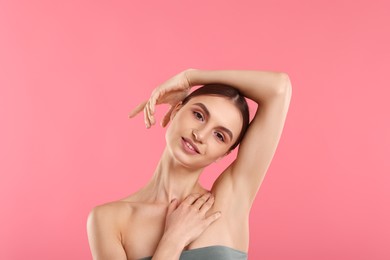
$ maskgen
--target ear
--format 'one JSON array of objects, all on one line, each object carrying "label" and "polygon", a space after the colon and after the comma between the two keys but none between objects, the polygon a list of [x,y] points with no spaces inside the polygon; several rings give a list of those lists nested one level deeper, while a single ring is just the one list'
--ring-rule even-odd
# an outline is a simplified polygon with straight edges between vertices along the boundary
[{"label": "ear", "polygon": [[172,120],[178,111],[181,109],[182,105],[182,101],[181,101],[177,103],[172,110],[170,117],[170,121],[172,121]]}]

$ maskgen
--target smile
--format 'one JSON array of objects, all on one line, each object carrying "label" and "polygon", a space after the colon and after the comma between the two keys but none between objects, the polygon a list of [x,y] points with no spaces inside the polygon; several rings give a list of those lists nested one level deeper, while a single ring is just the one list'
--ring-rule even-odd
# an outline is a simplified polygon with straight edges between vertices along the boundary
[{"label": "smile", "polygon": [[199,154],[199,151],[198,148],[191,142],[192,141],[186,138],[182,137],[182,143],[185,151],[191,154]]}]

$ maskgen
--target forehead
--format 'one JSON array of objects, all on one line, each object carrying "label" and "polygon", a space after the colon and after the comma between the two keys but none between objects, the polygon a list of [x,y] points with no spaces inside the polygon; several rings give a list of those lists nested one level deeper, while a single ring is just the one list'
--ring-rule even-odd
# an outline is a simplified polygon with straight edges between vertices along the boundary
[{"label": "forehead", "polygon": [[190,106],[196,106],[195,103],[201,103],[205,105],[208,110],[210,114],[210,119],[220,125],[225,127],[229,129],[233,132],[234,137],[238,136],[241,130],[242,124],[242,116],[240,111],[232,101],[227,98],[219,96],[205,95],[197,96],[190,99],[187,104]]}]

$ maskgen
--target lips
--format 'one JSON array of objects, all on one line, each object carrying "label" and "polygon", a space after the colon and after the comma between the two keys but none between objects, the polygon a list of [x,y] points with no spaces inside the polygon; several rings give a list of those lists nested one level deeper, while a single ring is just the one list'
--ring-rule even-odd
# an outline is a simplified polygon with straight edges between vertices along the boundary
[{"label": "lips", "polygon": [[182,136],[183,141],[189,144],[198,154],[200,153],[198,148],[190,139],[183,137]]}]

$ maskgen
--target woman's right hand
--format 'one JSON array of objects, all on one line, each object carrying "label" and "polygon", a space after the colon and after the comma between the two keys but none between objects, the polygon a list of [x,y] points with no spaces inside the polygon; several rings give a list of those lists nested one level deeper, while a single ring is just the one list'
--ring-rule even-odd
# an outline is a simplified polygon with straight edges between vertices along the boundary
[{"label": "woman's right hand", "polygon": [[184,99],[189,93],[191,86],[191,84],[186,74],[188,71],[193,69],[188,69],[177,74],[164,82],[152,91],[152,93],[149,99],[141,103],[135,108],[130,112],[129,117],[131,118],[133,117],[143,110],[144,112],[144,120],[147,128],[149,128],[156,123],[154,117],[155,109],[156,104],[170,104],[170,109],[165,115],[160,125],[164,127],[169,123],[171,113],[173,110],[174,106]]},{"label": "woman's right hand", "polygon": [[206,217],[206,212],[211,208],[214,203],[214,197],[210,192],[202,195],[198,194],[190,194],[183,202],[178,205],[177,199],[172,201],[168,208],[165,227],[164,236],[173,241],[178,241],[178,243],[183,243],[183,248],[200,236],[207,228],[221,216],[221,212],[216,212]]}]

